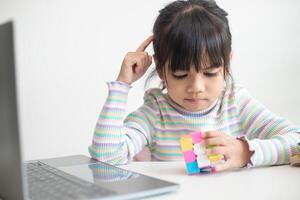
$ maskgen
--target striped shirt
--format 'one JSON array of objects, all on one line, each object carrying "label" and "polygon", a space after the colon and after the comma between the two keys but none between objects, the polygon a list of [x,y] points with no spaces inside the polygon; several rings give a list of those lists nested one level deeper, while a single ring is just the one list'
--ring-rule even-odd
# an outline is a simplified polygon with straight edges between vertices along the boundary
[{"label": "striped shirt", "polygon": [[95,130],[92,143],[88,149],[90,154],[94,159],[114,164],[125,164],[130,162],[146,145],[150,148],[153,159],[165,161],[179,160],[183,160],[179,142],[180,137],[194,131],[206,132],[207,131],[218,131],[235,137],[242,138],[248,142],[249,150],[254,152],[250,160],[251,166],[256,166],[280,164],[285,164],[289,163],[291,157],[299,150],[297,145],[300,141],[300,129],[287,120],[281,118],[275,115],[254,98],[243,87],[236,87],[233,89],[227,89],[223,91],[222,98],[217,99],[210,107],[204,110],[196,112],[189,112],[183,109],[172,102],[167,95],[157,88],[146,90],[144,97],[144,104],[135,111],[126,116],[125,110],[129,91],[131,86],[120,82],[114,81],[108,83],[109,93],[105,103],[100,114]]}]

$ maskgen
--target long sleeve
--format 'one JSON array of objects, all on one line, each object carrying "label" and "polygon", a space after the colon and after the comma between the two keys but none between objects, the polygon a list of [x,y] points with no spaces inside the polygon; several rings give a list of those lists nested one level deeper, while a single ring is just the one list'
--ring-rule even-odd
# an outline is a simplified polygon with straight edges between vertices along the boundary
[{"label": "long sleeve", "polygon": [[251,158],[251,162],[253,166],[272,165],[284,164],[289,163],[291,158],[297,150],[297,145],[300,141],[300,129],[288,121],[273,114],[259,102],[250,95],[245,89],[242,89],[236,93],[236,97],[238,108],[238,114],[239,118],[243,131],[246,136],[249,146],[250,150],[254,152]]},{"label": "long sleeve", "polygon": [[115,82],[108,82],[109,93],[98,119],[94,134],[92,143],[88,150],[93,159],[106,162],[113,164],[125,164],[131,161],[134,156],[142,150],[144,146],[150,143],[152,131],[152,124],[155,120],[155,114],[153,110],[153,106],[149,105],[146,100],[144,105],[134,112],[130,114],[125,118],[125,112],[128,95],[131,86],[127,85],[127,84],[115,81]]}]

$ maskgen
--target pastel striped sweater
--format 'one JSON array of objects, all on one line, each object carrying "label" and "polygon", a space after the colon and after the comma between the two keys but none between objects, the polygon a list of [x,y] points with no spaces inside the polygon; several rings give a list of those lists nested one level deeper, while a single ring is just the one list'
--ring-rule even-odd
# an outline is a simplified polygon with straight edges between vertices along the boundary
[{"label": "pastel striped sweater", "polygon": [[128,95],[131,86],[120,82],[114,81],[108,83],[109,94],[100,114],[95,130],[92,143],[88,148],[91,156],[95,159],[113,164],[125,164],[130,162],[146,145],[150,148],[153,159],[167,161],[178,160],[182,160],[182,154],[180,149],[179,140],[181,136],[193,131],[207,131],[216,130],[232,136],[244,138],[248,142],[250,151],[255,151],[251,158],[250,162],[252,166],[283,164],[289,163],[291,157],[298,149],[297,145],[300,141],[300,129],[288,121],[276,116],[255,99],[242,87],[237,87],[233,90],[229,89],[223,92],[223,98],[217,99],[215,103],[205,110],[198,112],[188,112],[179,107],[170,100],[167,95],[157,88],[146,91],[144,98],[144,104],[126,117],[125,112]]}]

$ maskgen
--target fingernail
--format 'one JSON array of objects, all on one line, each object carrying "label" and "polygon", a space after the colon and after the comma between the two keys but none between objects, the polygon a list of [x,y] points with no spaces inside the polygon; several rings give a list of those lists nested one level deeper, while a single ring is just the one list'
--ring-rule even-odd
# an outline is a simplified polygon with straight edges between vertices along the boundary
[{"label": "fingernail", "polygon": [[218,172],[218,171],[217,167],[212,167],[212,172],[214,173]]}]

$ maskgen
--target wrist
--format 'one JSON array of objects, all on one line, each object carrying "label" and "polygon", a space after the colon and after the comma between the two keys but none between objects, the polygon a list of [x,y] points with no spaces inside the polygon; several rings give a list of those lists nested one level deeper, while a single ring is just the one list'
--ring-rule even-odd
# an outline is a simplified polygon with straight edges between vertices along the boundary
[{"label": "wrist", "polygon": [[116,91],[120,91],[124,92],[122,94],[128,93],[129,91],[132,87],[133,86],[129,85],[126,83],[118,81],[114,80],[116,81],[112,81],[106,82],[108,86],[110,92],[112,90]]},{"label": "wrist", "polygon": [[244,167],[250,162],[251,156],[254,154],[252,153],[254,152],[250,151],[248,142],[244,140],[239,140],[241,144],[242,148],[242,166],[240,167]]},{"label": "wrist", "polygon": [[132,84],[132,82],[127,80],[120,77],[119,77],[115,80],[118,82],[120,82],[130,85]]}]

